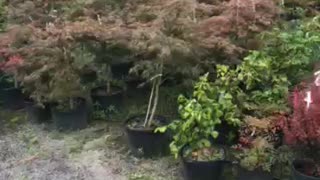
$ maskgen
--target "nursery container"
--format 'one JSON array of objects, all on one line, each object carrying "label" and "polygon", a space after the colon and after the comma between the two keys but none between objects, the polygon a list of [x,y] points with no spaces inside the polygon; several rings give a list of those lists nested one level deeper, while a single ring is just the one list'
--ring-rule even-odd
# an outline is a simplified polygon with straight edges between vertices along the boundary
[{"label": "nursery container", "polygon": [[120,88],[113,88],[112,92],[109,94],[106,93],[106,87],[98,87],[100,88],[93,89],[92,92],[92,97],[93,103],[97,103],[101,106],[99,107],[105,110],[111,106],[115,106],[116,109],[118,109],[122,107],[123,103],[123,90]]},{"label": "nursery container", "polygon": [[52,116],[52,118],[57,129],[60,130],[78,130],[86,128],[88,123],[88,110],[85,99],[81,99],[80,102],[74,109],[66,111],[60,110],[55,107],[51,108]]},{"label": "nursery container", "polygon": [[28,121],[36,123],[41,123],[49,121],[51,118],[51,113],[50,108],[48,104],[43,107],[35,105],[32,101],[27,101],[25,102],[26,106],[27,118]]},{"label": "nursery container", "polygon": [[[149,157],[160,156],[169,154],[170,150],[169,149],[169,145],[171,140],[170,136],[168,132],[162,133],[155,133],[153,128],[146,129],[142,128],[133,128],[128,126],[129,123],[138,119],[140,119],[144,120],[145,116],[146,115],[140,115],[138,116],[134,116],[130,118],[126,121],[125,127],[129,145],[129,147],[133,154],[137,156]],[[168,122],[166,118],[161,116],[155,116],[155,119],[162,122],[163,124],[167,124]]]},{"label": "nursery container", "polygon": [[314,177],[306,175],[299,171],[299,169],[303,168],[308,162],[303,160],[295,160],[292,165],[292,172],[293,180],[320,180],[320,177]]},{"label": "nursery container", "polygon": [[238,171],[237,178],[235,179],[240,180],[272,180],[274,179],[270,172],[263,171],[262,169],[256,169],[252,171],[250,171],[246,169],[239,167],[238,166]]},{"label": "nursery container", "polygon": [[4,108],[12,110],[18,110],[24,108],[25,104],[24,103],[24,96],[22,93],[21,89],[15,88],[6,88],[1,90],[1,103],[2,103]]},{"label": "nursery container", "polygon": [[184,147],[181,152],[180,156],[182,161],[184,179],[187,180],[218,180],[222,179],[223,172],[226,165],[232,163],[230,162],[225,160],[207,161],[200,161],[188,160],[184,157],[182,155],[183,150],[187,147]]}]

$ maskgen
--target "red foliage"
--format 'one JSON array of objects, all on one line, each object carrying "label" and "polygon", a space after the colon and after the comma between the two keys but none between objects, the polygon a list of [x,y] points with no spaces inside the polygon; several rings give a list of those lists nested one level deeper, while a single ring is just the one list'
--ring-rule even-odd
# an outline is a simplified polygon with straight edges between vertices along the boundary
[{"label": "red foliage", "polygon": [[304,83],[298,87],[296,87],[292,93],[291,103],[293,111],[292,115],[288,117],[280,115],[278,119],[278,125],[282,130],[284,135],[284,139],[285,143],[295,148],[298,152],[303,153],[304,157],[301,157],[306,160],[311,165],[305,164],[299,171],[307,175],[315,177],[320,177],[320,158],[319,154],[320,142],[320,89],[319,78],[315,78],[311,83]]},{"label": "red foliage", "polygon": [[7,73],[11,73],[15,72],[17,68],[21,66],[23,63],[23,59],[22,57],[18,55],[13,55],[15,56],[10,56],[7,61],[5,61],[1,63],[0,64],[0,70],[1,70]]},{"label": "red foliage", "polygon": [[282,129],[284,134],[285,142],[289,145],[299,145],[311,147],[320,147],[320,86],[317,86],[316,81],[310,83],[308,88],[303,88],[303,89],[296,87],[292,94],[292,103],[293,113],[291,117],[287,118],[283,116],[280,117],[279,125]]},{"label": "red foliage", "polygon": [[[217,50],[217,49],[225,55],[230,59],[237,59],[239,55],[243,54],[247,49],[255,49],[260,44],[256,41],[251,40],[257,34],[271,27],[277,17],[279,11],[276,5],[273,1],[261,0],[231,0],[229,1],[223,1],[222,9],[223,9],[219,15],[212,16],[201,21],[200,21],[196,27],[196,33],[198,33],[197,37],[200,39],[200,46],[208,48],[212,50]],[[248,40],[247,44],[240,45],[233,42],[230,38],[231,35],[236,35],[237,39],[243,38]],[[253,46],[250,44],[253,43]]]}]

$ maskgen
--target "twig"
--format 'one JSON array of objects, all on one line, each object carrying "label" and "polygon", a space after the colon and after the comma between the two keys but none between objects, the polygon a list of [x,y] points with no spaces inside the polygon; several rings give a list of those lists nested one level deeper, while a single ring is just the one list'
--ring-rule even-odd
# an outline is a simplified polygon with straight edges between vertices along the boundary
[{"label": "twig", "polygon": [[144,126],[145,128],[149,123],[148,122],[149,118],[148,118],[150,113],[152,101],[153,100],[153,96],[156,83],[154,81],[152,87],[152,88],[149,100],[148,107],[145,119]]},{"label": "twig", "polygon": [[236,25],[238,29],[239,23],[239,12],[240,0],[237,0],[236,9]]},{"label": "twig", "polygon": [[101,18],[99,14],[97,14],[97,19],[100,25],[102,25]]},{"label": "twig", "polygon": [[149,119],[148,122],[148,127],[150,127],[150,126],[155,114],[155,112],[157,108],[159,96],[159,91],[161,80],[161,78],[160,78],[156,81],[156,85],[155,96],[153,108]]},{"label": "twig", "polygon": [[163,70],[163,59],[161,59],[160,70],[160,76],[158,76],[159,78],[154,82],[156,83],[155,86],[156,84],[155,97],[153,107],[150,117],[148,121],[148,126],[149,128],[153,119],[157,108],[159,96],[159,91],[161,83]]},{"label": "twig", "polygon": [[160,73],[158,74],[157,74],[149,79],[149,81],[155,80],[154,79],[162,76],[164,74]]}]

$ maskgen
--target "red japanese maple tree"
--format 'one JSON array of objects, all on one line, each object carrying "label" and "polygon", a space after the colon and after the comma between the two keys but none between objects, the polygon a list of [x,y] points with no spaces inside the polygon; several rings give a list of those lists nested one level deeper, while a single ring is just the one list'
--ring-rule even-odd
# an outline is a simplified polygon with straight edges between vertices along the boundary
[{"label": "red japanese maple tree", "polygon": [[285,137],[285,142],[290,145],[299,145],[316,146],[316,147],[320,146],[320,87],[313,83],[306,89],[300,89],[296,88],[293,93],[292,104],[293,102],[293,113],[291,117],[286,121],[285,120],[283,126],[283,130]]},{"label": "red japanese maple tree", "polygon": [[15,85],[15,87],[18,87],[17,76],[17,72],[18,68],[22,66],[24,60],[20,55],[16,55],[10,56],[8,55],[4,52],[0,52],[1,57],[6,60],[2,61],[4,62],[0,62],[0,71],[2,71],[6,74],[7,74],[13,77]]},{"label": "red japanese maple tree", "polygon": [[299,152],[305,156],[303,158],[312,162],[312,165],[302,171],[307,174],[316,177],[320,177],[320,159],[319,155],[320,145],[320,77],[318,74],[312,83],[301,86],[295,88],[292,94],[292,104],[293,114],[289,117],[281,116],[279,123],[283,131],[285,143],[289,145]]}]

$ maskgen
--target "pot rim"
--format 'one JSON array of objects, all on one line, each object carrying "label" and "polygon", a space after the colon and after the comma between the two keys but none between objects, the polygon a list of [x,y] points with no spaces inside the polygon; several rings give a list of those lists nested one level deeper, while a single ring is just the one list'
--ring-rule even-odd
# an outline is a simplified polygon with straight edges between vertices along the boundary
[{"label": "pot rim", "polygon": [[103,89],[107,87],[105,86],[98,86],[96,87],[91,89],[91,92],[92,96],[111,96],[120,94],[124,92],[124,89],[122,87],[118,86],[111,86],[117,88],[115,89],[117,90],[113,91],[109,94],[100,95],[97,93],[95,92],[99,90],[99,89]]},{"label": "pot rim", "polygon": [[[139,115],[134,115],[128,118],[124,123],[125,128],[130,131],[143,132],[148,133],[159,134],[154,132],[156,128],[143,128],[145,129],[139,128],[132,128],[128,126],[128,123],[134,119],[136,118],[143,117],[143,118],[147,115],[145,114],[137,114]],[[162,115],[155,114],[155,118],[163,118],[166,124],[167,122],[168,124],[168,121],[166,117]],[[165,133],[160,133],[163,134]]]},{"label": "pot rim", "polygon": [[292,168],[294,172],[302,176],[306,176],[304,177],[316,180],[320,180],[320,177],[316,177],[307,175],[299,171],[295,168],[295,163],[300,162],[307,162],[307,160],[297,159],[295,159],[292,163]]},{"label": "pot rim", "polygon": [[259,172],[270,173],[270,171],[266,171],[262,169],[264,168],[261,167],[255,168],[252,170],[246,169],[248,168],[243,167],[238,163],[234,164],[236,165],[237,169],[249,172],[254,172],[255,171]]},{"label": "pot rim", "polygon": [[217,163],[217,162],[222,163],[232,163],[231,161],[227,160],[226,154],[226,150],[223,146],[219,145],[216,146],[219,146],[224,152],[224,158],[221,160],[217,160],[203,161],[189,160],[185,159],[187,158],[183,156],[182,153],[185,148],[189,146],[188,144],[187,144],[183,146],[180,151],[179,154],[180,157],[184,163],[193,163],[202,164]]},{"label": "pot rim", "polygon": [[193,164],[192,163],[200,164],[204,164],[219,163],[224,163],[229,164],[232,163],[224,158],[224,160],[219,160],[205,161],[199,161],[191,160],[187,160],[183,157],[181,157],[182,161],[185,163],[189,163]]},{"label": "pot rim", "polygon": [[62,111],[58,109],[57,108],[58,104],[57,102],[53,102],[49,103],[51,107],[51,111],[54,113],[73,113],[79,111],[79,109],[80,109],[86,106],[87,100],[85,98],[81,97],[75,97],[74,99],[80,100],[80,102],[79,106],[76,107],[76,108],[68,110],[69,111]]}]

